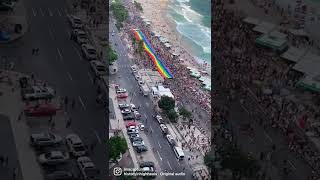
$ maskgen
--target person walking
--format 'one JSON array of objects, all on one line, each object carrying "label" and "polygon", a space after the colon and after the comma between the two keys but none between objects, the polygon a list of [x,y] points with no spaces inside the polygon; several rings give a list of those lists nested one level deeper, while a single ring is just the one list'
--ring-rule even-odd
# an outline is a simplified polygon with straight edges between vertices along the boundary
[{"label": "person walking", "polygon": [[66,95],[64,99],[65,111],[67,111],[68,101],[68,97]]},{"label": "person walking", "polygon": [[16,180],[17,175],[18,171],[17,173],[18,169],[15,167],[13,170],[13,180]]},{"label": "person walking", "polygon": [[72,120],[71,117],[69,117],[66,124],[66,128],[69,128],[71,125]]}]

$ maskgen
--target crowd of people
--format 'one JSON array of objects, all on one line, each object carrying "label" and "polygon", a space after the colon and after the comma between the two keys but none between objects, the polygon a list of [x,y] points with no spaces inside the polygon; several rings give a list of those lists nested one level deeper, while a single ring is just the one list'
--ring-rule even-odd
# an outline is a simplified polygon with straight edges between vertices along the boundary
[{"label": "crowd of people", "polygon": [[[177,101],[183,104],[189,104],[193,103],[196,107],[200,107],[194,109],[193,112],[196,113],[201,111],[206,113],[206,117],[202,117],[201,119],[196,119],[196,121],[200,121],[199,120],[207,122],[206,128],[208,127],[206,130],[210,131],[209,125],[211,117],[210,118],[211,110],[211,96],[210,91],[203,89],[203,86],[200,81],[196,78],[192,78],[188,69],[184,61],[187,60],[180,57],[187,57],[191,58],[184,49],[179,49],[178,51],[179,55],[173,55],[171,48],[167,48],[159,39],[153,32],[150,26],[143,22],[143,19],[139,16],[135,16],[132,23],[128,24],[125,31],[130,39],[128,40],[135,39],[134,35],[130,29],[140,29],[151,43],[158,57],[162,60],[166,67],[170,70],[173,75],[173,80],[165,80],[164,85],[170,88]],[[136,64],[142,68],[150,68],[156,70],[154,66],[145,53],[140,56],[143,58],[138,58],[134,59]],[[135,8],[132,7],[128,9],[134,12]],[[145,62],[140,60],[145,58]],[[205,72],[202,72],[202,75],[205,75]],[[133,13],[134,15],[139,14],[137,13]]]},{"label": "crowd of people", "polygon": [[[316,133],[319,128],[319,118],[318,105],[311,100],[306,102],[299,99],[306,93],[296,88],[296,83],[303,76],[299,73],[291,70],[292,65],[280,58],[278,54],[272,51],[255,45],[255,39],[260,35],[252,30],[251,26],[242,22],[242,18],[236,13],[226,9],[223,4],[215,8],[215,16],[213,22],[214,31],[217,37],[212,44],[214,51],[215,59],[219,60],[219,68],[216,69],[217,77],[217,82],[221,89],[227,91],[228,96],[234,97],[234,92],[238,92],[242,103],[246,103],[249,99],[253,99],[260,105],[250,109],[253,111],[259,111],[264,118],[263,122],[265,125],[280,129],[288,140],[288,146],[291,150],[296,152],[310,164],[310,166],[316,170],[320,170],[320,156],[319,151],[305,133]],[[223,108],[214,107],[213,112],[214,120],[221,121],[227,118]],[[294,37],[290,36],[289,41],[295,39],[294,45],[298,46],[300,42],[304,42],[303,40],[298,40]],[[308,95],[310,99],[319,98],[319,94],[310,93]],[[305,40],[306,44],[310,44],[310,40]]]}]

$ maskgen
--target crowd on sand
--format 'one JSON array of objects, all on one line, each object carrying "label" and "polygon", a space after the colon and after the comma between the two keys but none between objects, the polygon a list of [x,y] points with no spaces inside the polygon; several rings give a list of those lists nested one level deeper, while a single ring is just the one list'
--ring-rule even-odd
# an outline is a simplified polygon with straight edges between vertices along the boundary
[{"label": "crowd on sand", "polygon": [[[320,168],[320,157],[319,150],[306,134],[313,132],[315,136],[320,136],[320,119],[319,104],[315,99],[319,98],[319,94],[308,92],[309,99],[315,100],[306,102],[298,99],[306,93],[295,85],[303,75],[295,71],[291,70],[292,64],[281,59],[279,55],[272,51],[258,46],[254,43],[259,34],[251,30],[250,25],[243,23],[242,18],[234,12],[228,10],[222,5],[215,7],[215,16],[213,22],[214,34],[216,34],[216,41],[212,43],[215,58],[219,63],[219,70],[217,67],[217,82],[221,88],[227,92],[228,101],[240,96],[240,103],[246,103],[247,99],[254,99],[258,103],[260,108],[254,108],[260,113],[266,115],[268,121],[261,121],[264,126],[271,126],[280,130],[287,138],[287,144],[290,150],[294,151],[309,163],[312,168],[317,172]],[[225,108],[221,108],[217,105],[213,110],[214,121],[219,121],[228,117],[229,112]],[[289,36],[289,41],[294,41],[293,45],[298,46],[302,43],[310,44],[310,40],[306,39]],[[317,178],[312,175],[312,178]]]},{"label": "crowd on sand", "polygon": [[[211,96],[210,91],[203,89],[203,86],[199,80],[190,76],[190,72],[180,56],[182,56],[187,51],[180,49],[177,56],[172,54],[171,48],[167,48],[159,39],[154,33],[149,25],[145,24],[139,15],[133,17],[131,22],[127,24],[124,31],[128,33],[129,40],[135,39],[135,37],[131,30],[132,29],[140,29],[151,44],[154,50],[156,55],[161,59],[164,64],[170,71],[173,75],[173,79],[165,79],[164,86],[169,88],[175,97],[176,101],[190,104],[195,103],[197,107],[201,107],[200,108],[192,110],[195,113],[202,111],[204,111],[208,114],[208,118],[202,120],[210,121],[211,107]],[[146,53],[142,53],[140,58],[135,58],[135,63],[142,68],[149,68],[155,70],[156,69],[152,62]],[[135,8],[131,7],[130,10],[135,12]],[[201,72],[203,76],[207,72]],[[141,61],[141,59],[145,59],[145,61]],[[137,12],[132,14],[138,14]]]}]

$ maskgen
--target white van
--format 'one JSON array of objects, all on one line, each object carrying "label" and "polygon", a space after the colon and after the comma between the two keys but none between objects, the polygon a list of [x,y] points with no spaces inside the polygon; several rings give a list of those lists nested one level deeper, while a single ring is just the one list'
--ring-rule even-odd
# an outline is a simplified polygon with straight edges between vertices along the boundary
[{"label": "white van", "polygon": [[174,146],[173,149],[175,154],[178,159],[179,160],[183,160],[184,158],[184,153],[182,149],[183,148],[177,147],[179,146]]}]

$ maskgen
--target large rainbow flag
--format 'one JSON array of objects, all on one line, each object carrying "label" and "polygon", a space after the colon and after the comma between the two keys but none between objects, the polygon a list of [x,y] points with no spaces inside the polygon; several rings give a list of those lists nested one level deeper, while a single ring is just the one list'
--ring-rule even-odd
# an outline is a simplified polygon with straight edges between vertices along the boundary
[{"label": "large rainbow flag", "polygon": [[165,78],[169,78],[169,79],[173,78],[173,76],[169,70],[163,63],[160,58],[156,55],[154,50],[151,45],[146,38],[142,32],[138,29],[133,29],[135,36],[138,40],[142,40],[143,42],[143,46],[146,52],[149,56],[155,65],[159,73]]}]

